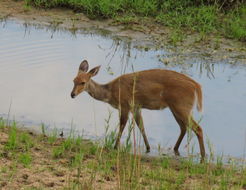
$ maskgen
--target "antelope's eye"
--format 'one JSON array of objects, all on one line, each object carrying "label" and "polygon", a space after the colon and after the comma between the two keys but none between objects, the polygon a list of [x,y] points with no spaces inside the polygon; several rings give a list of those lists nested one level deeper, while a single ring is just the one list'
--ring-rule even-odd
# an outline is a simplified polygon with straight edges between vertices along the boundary
[{"label": "antelope's eye", "polygon": [[79,84],[84,85],[85,85],[85,82],[82,82]]}]

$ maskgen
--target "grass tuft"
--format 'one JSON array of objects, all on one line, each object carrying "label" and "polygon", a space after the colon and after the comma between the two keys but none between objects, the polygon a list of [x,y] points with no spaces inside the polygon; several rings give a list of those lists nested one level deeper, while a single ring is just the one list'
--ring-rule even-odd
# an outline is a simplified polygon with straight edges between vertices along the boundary
[{"label": "grass tuft", "polygon": [[7,143],[6,142],[5,148],[7,151],[10,150],[16,150],[17,148],[17,144],[18,146],[17,141],[17,131],[16,124],[15,121],[11,127]]},{"label": "grass tuft", "polygon": [[32,159],[31,155],[28,153],[22,153],[20,154],[18,159],[21,164],[23,164],[24,167],[26,167],[30,166]]}]

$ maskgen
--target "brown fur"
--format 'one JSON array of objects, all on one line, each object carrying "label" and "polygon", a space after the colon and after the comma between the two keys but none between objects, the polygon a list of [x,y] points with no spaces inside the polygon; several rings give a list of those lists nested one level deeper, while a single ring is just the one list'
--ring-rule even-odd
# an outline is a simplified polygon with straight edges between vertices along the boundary
[{"label": "brown fur", "polygon": [[[85,90],[94,98],[108,103],[119,110],[120,120],[120,129],[116,141],[115,147],[117,148],[128,117],[129,112],[133,113],[137,124],[143,136],[148,153],[150,151],[150,147],[144,129],[141,113],[141,108],[144,108],[152,110],[157,110],[169,107],[181,129],[180,135],[175,145],[174,150],[179,155],[178,149],[188,127],[190,126],[196,134],[199,142],[202,159],[205,157],[205,151],[203,139],[203,133],[201,127],[193,120],[191,112],[196,100],[197,100],[197,108],[200,112],[202,109],[202,93],[201,86],[191,78],[183,74],[173,71],[161,69],[156,69],[137,72],[123,75],[104,85],[100,85],[91,79],[98,72],[100,67],[96,67],[87,73],[88,67],[87,61],[83,61],[80,66],[79,72],[77,76],[74,80],[74,88],[71,94],[74,97]],[[84,82],[82,86],[81,82]]]}]

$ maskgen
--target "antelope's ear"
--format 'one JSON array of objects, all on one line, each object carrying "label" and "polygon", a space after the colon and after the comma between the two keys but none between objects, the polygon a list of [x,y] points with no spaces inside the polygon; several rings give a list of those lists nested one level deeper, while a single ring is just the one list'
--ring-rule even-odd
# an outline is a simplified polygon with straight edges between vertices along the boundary
[{"label": "antelope's ear", "polygon": [[94,68],[89,71],[88,73],[91,74],[91,77],[95,76],[98,72],[101,66],[98,66]]},{"label": "antelope's ear", "polygon": [[80,65],[79,68],[79,72],[87,72],[89,67],[87,60],[83,60]]}]

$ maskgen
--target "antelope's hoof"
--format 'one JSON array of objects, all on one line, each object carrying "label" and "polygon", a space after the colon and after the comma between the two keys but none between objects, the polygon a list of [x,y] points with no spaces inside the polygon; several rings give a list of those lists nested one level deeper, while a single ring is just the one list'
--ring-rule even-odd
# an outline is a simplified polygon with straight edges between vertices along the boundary
[{"label": "antelope's hoof", "polygon": [[116,150],[118,149],[118,145],[117,143],[114,147],[115,151]]},{"label": "antelope's hoof", "polygon": [[200,164],[206,163],[205,162],[205,157],[203,155],[200,160]]},{"label": "antelope's hoof", "polygon": [[146,151],[146,153],[149,153],[150,152],[150,148],[147,148]]},{"label": "antelope's hoof", "polygon": [[178,150],[174,150],[174,152],[176,156],[180,156],[180,154]]}]

